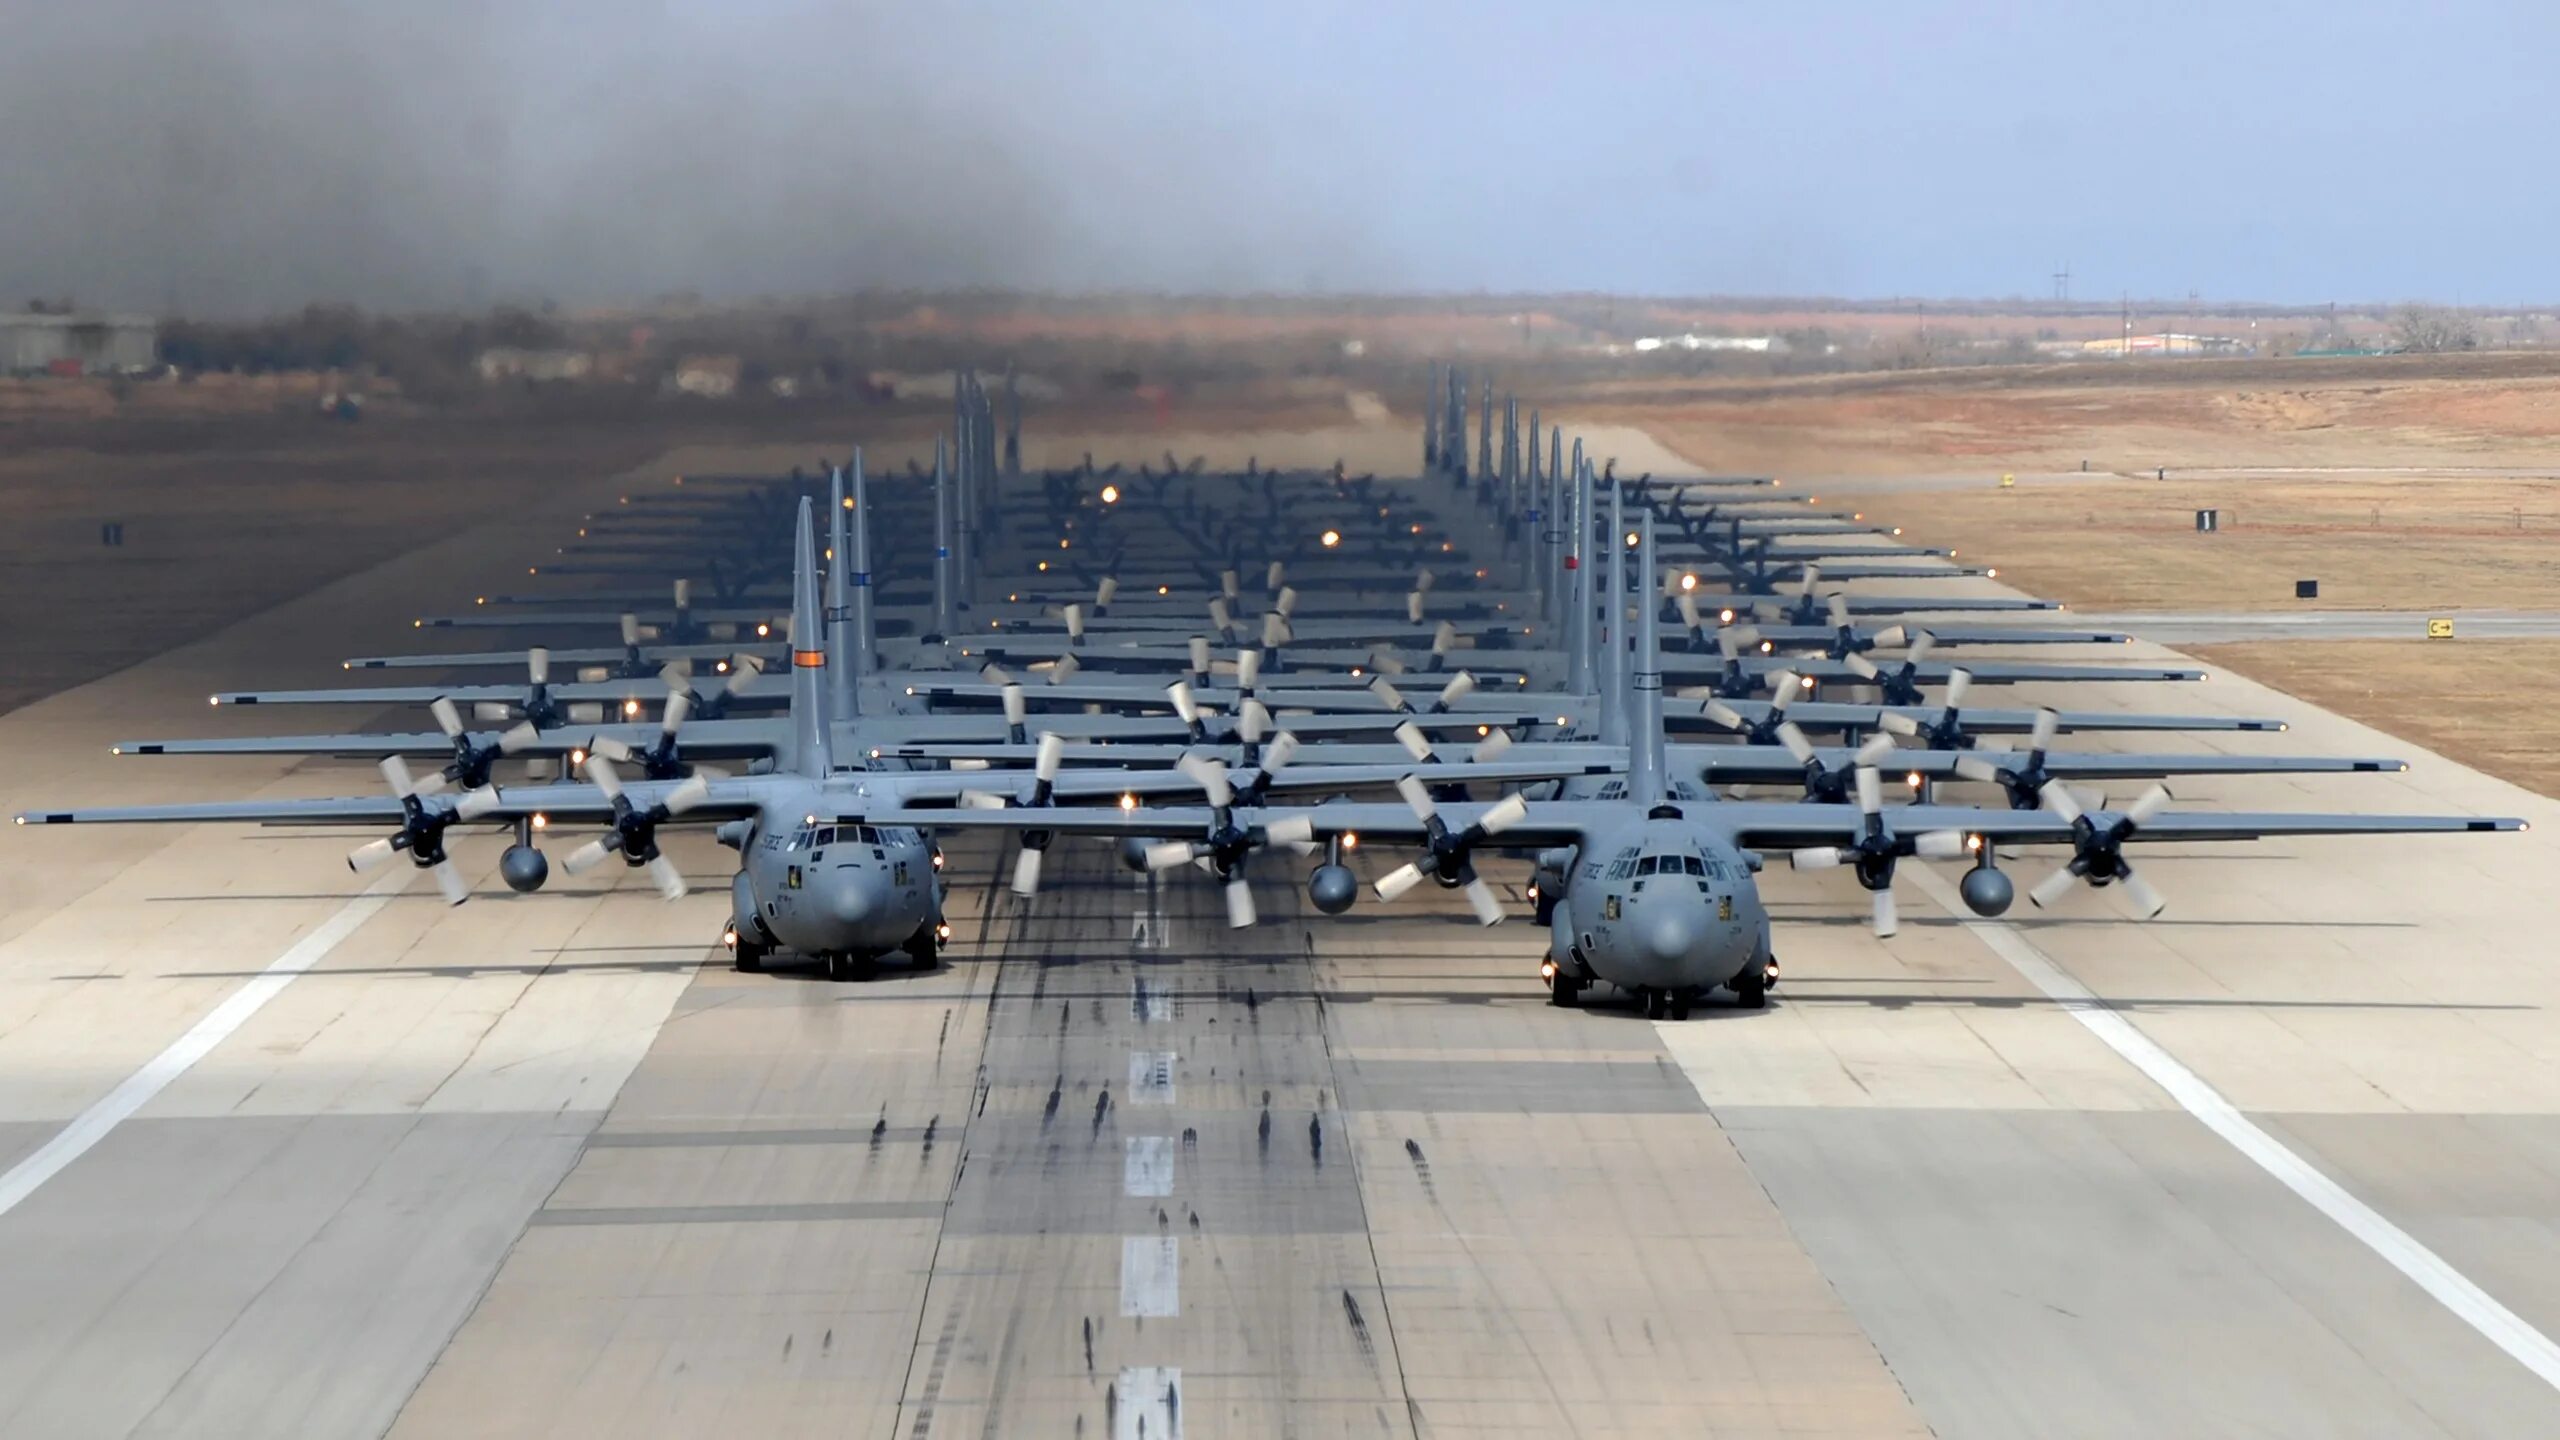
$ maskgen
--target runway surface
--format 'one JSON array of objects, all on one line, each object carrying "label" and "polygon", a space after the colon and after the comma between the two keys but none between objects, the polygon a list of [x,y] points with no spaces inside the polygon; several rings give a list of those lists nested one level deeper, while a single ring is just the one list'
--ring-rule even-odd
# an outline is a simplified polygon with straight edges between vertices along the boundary
[{"label": "runway surface", "polygon": [[2441,611],[2307,610],[2302,611],[2138,613],[2094,614],[2072,611],[2073,623],[2122,630],[2162,645],[2199,645],[2261,640],[2304,639],[2428,639],[2430,621],[2451,620],[2455,638],[2545,638],[2560,636],[2560,612],[2455,610]]},{"label": "runway surface", "polygon": [[[670,906],[614,870],[517,898],[494,882],[495,842],[458,846],[477,898],[448,911],[422,881],[350,877],[342,838],[233,828],[12,830],[0,875],[0,1433],[35,1435],[1386,1435],[2509,1436],[2560,1433],[2560,1367],[2537,1370],[2535,1341],[2560,1329],[2560,1037],[2549,933],[2559,805],[2221,673],[2200,687],[2089,686],[2070,703],[2283,715],[2290,735],[2194,737],[2200,746],[2408,755],[2407,776],[2266,778],[2190,785],[2200,804],[2519,813],[2529,835],[2152,850],[2169,916],[2138,926],[2095,893],[1994,924],[1953,919],[1950,875],[1905,885],[1903,934],[1877,943],[1846,877],[1769,873],[1786,981],[1770,1009],[1652,1025],[1622,1007],[1547,1007],[1528,924],[1478,931],[1435,893],[1325,921],[1273,865],[1256,931],[1229,933],[1214,890],[1179,872],[1153,884],[1062,843],[1039,901],[1016,903],[994,842],[951,843],[956,943],[941,968],[837,987],[807,974],[732,975],[712,945],[725,902],[715,888]],[[519,518],[336,585],[143,666],[0,718],[6,804],[340,791],[375,783],[363,765],[109,760],[108,739],[266,725],[203,706],[214,686],[309,678],[315,661],[372,648],[475,553],[499,572],[552,533]],[[1330,459],[1342,440],[1253,436],[1264,460]],[[677,853],[699,886],[724,877],[728,853],[692,838]],[[1409,465],[1402,426],[1372,438]]]}]

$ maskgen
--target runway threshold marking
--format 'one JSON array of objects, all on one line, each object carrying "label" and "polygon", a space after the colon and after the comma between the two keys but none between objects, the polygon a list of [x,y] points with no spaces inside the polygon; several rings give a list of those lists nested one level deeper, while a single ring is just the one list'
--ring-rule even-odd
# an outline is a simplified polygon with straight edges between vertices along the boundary
[{"label": "runway threshold marking", "polygon": [[1124,1236],[1121,1278],[1121,1313],[1124,1318],[1164,1318],[1179,1316],[1179,1252],[1177,1239],[1171,1236],[1139,1236]]},{"label": "runway threshold marking", "polygon": [[2191,1115],[2276,1180],[2317,1209],[2489,1341],[2555,1389],[2560,1389],[2560,1345],[2503,1305],[2455,1267],[2256,1124],[2212,1086],[2140,1030],[2125,1015],[2073,977],[2007,922],[1973,917],[1951,886],[1921,866],[1908,873],[1928,896],[2122,1058],[2146,1075]]},{"label": "runway threshold marking", "polygon": [[1180,1370],[1168,1367],[1130,1367],[1120,1372],[1113,1426],[1113,1440],[1181,1440],[1180,1397]]},{"label": "runway threshold marking", "polygon": [[1124,1164],[1124,1196],[1156,1199],[1170,1196],[1174,1188],[1175,1156],[1172,1137],[1167,1135],[1128,1136]]},{"label": "runway threshold marking", "polygon": [[0,1216],[6,1215],[94,1146],[243,1025],[296,978],[313,967],[380,910],[413,879],[414,866],[394,866],[253,977],[179,1037],[0,1178]]}]

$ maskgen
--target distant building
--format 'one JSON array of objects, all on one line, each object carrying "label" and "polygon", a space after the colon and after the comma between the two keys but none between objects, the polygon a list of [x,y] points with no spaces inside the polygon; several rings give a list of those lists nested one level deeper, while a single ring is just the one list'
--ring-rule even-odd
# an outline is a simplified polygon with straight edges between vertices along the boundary
[{"label": "distant building", "polygon": [[1692,351],[1784,354],[1790,348],[1783,338],[1775,336],[1728,336],[1685,333],[1679,335],[1638,338],[1631,347],[1642,354],[1670,348]]},{"label": "distant building", "polygon": [[158,364],[157,321],[146,317],[93,314],[22,313],[0,315],[0,372],[25,373],[68,370],[77,373],[114,373],[147,370]]},{"label": "distant building", "polygon": [[680,392],[715,399],[729,398],[735,393],[743,373],[743,364],[738,356],[696,356],[686,356],[677,363],[673,378],[673,387]]},{"label": "distant building", "polygon": [[544,381],[574,381],[588,378],[594,367],[593,359],[587,352],[568,350],[536,350],[494,346],[477,356],[476,369],[485,384],[511,380]]}]

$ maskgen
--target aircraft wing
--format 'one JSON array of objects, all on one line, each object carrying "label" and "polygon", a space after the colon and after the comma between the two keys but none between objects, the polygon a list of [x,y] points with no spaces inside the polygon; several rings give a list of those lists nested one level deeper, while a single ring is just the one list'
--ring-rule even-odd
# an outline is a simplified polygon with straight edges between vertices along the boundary
[{"label": "aircraft wing", "polygon": [[[342,662],[343,670],[423,668],[436,669],[499,667],[521,670],[528,659],[524,650],[485,652],[434,653],[353,657]],[[678,659],[719,661],[743,652],[737,643],[666,644],[650,642],[641,646],[643,659],[653,667]],[[620,647],[550,648],[550,660],[559,666],[618,665],[630,657],[628,651]],[[748,645],[743,653],[753,654],[771,670],[780,668],[785,655],[779,650]]]},{"label": "aircraft wing", "polygon": [[[1617,767],[1557,761],[1454,762],[1420,766],[1399,751],[1400,762],[1368,764],[1292,763],[1261,782],[1270,793],[1335,792],[1390,785],[1410,774],[1434,785],[1528,783],[1611,771]],[[1067,770],[1058,775],[1052,791],[1060,800],[1168,795],[1198,796],[1202,782],[1178,769],[1152,770]],[[899,780],[897,790],[909,802],[975,792],[1027,800],[1034,780],[1027,770],[922,772]],[[1229,774],[1238,785],[1261,778],[1252,766],[1232,765]]]},{"label": "aircraft wing", "polygon": [[[314,755],[377,757],[393,754],[451,756],[456,742],[440,732],[352,732],[348,733],[119,741],[110,748],[115,755]],[[688,758],[759,756],[776,752],[788,737],[788,727],[771,718],[696,720],[681,730],[681,751]],[[639,721],[607,724],[567,724],[541,732],[507,752],[513,758],[562,755],[591,748],[596,739],[613,738],[639,750],[656,744],[663,731],[658,723]],[[497,742],[497,732],[472,732],[468,737],[478,746]]]},{"label": "aircraft wing", "polygon": [[[985,829],[1119,837],[1165,838],[1206,832],[1217,822],[1217,812],[1205,806],[1132,809],[1051,807],[996,810],[923,810],[875,811],[861,817],[868,823],[948,829]],[[1497,832],[1502,847],[1572,844],[1595,825],[1626,813],[1622,802],[1450,802],[1437,807],[1438,817],[1453,831],[1463,830],[1500,806],[1525,803],[1525,816]],[[1254,827],[1305,816],[1318,839],[1340,834],[1422,838],[1427,827],[1406,804],[1332,801],[1313,806],[1237,808],[1229,813],[1236,824]]]},{"label": "aircraft wing", "polygon": [[[2143,819],[2125,838],[2153,842],[2247,840],[2280,836],[2434,834],[2521,831],[2526,822],[2514,817],[2324,813],[2163,811]],[[1866,819],[1854,805],[1725,803],[1704,815],[1729,829],[1739,844],[1761,849],[1784,850],[1845,842],[1862,833]],[[1898,836],[1953,831],[2004,844],[2067,843],[2075,837],[2075,822],[2051,811],[2016,811],[1933,805],[1886,807],[1882,816]],[[2084,818],[2101,831],[2124,816],[2121,811],[2090,811]]]},{"label": "aircraft wing", "polygon": [[[134,823],[225,823],[334,825],[401,824],[405,814],[402,802],[386,791],[380,795],[219,801],[27,811],[16,817],[19,825]],[[485,804],[473,806],[457,823],[510,820],[539,814],[555,819],[604,820],[613,816],[613,805],[594,784],[573,784],[500,786]],[[754,786],[732,779],[709,782],[703,799],[683,812],[684,820],[721,819],[754,813],[757,804]],[[629,781],[620,787],[634,806],[645,808],[661,802],[688,782]],[[419,798],[431,813],[451,814],[462,807],[461,796],[449,791]]]}]

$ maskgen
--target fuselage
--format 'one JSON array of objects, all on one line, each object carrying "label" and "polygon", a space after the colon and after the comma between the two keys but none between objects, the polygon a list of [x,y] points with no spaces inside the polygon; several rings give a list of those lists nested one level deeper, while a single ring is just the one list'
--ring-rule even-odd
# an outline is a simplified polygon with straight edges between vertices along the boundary
[{"label": "fuselage", "polygon": [[1553,955],[1578,975],[1632,990],[1695,992],[1726,984],[1768,961],[1770,953],[1769,921],[1752,872],[1741,851],[1717,831],[1679,815],[1677,801],[1654,815],[1589,835],[1572,853],[1570,872],[1551,916]]},{"label": "fuselage", "polygon": [[941,895],[929,838],[919,829],[879,826],[824,814],[786,816],[766,814],[742,848],[743,862],[732,886],[734,918],[744,934],[751,927],[781,947],[807,955],[871,957],[897,949],[941,917]]}]

